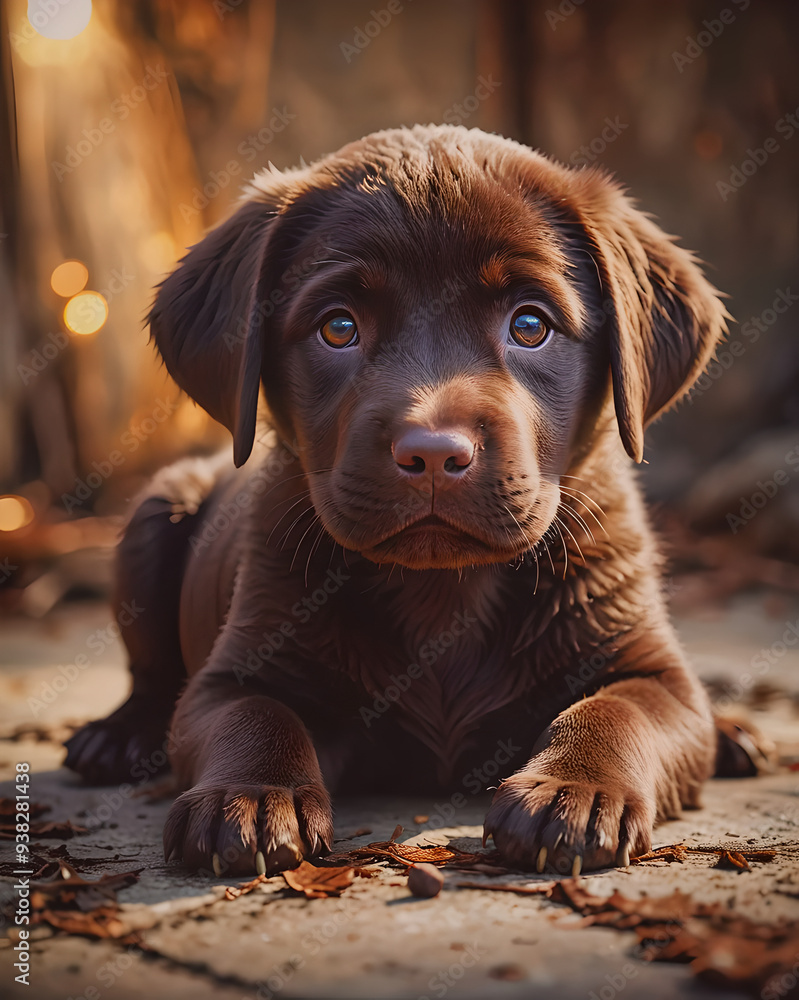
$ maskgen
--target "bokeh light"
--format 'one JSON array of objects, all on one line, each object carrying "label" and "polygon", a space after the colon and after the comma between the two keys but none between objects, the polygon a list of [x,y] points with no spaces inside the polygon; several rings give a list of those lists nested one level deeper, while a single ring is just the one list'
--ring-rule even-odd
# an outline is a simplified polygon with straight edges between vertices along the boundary
[{"label": "bokeh light", "polygon": [[81,335],[90,335],[96,333],[106,322],[108,315],[108,305],[103,295],[95,291],[87,290],[79,293],[71,298],[65,307],[63,317],[67,329],[74,334]]},{"label": "bokeh light", "polygon": [[27,11],[28,20],[37,33],[46,38],[54,40],[68,40],[74,38],[86,28],[91,18],[92,10],[92,0],[29,0]]},{"label": "bokeh light", "polygon": [[52,272],[50,281],[51,287],[56,294],[62,297],[67,298],[77,294],[85,288],[89,275],[88,270],[84,264],[77,260],[68,260],[57,266]]},{"label": "bokeh light", "polygon": [[0,496],[0,531],[7,532],[15,531],[30,524],[34,517],[34,510],[29,501],[22,497],[13,495]]}]

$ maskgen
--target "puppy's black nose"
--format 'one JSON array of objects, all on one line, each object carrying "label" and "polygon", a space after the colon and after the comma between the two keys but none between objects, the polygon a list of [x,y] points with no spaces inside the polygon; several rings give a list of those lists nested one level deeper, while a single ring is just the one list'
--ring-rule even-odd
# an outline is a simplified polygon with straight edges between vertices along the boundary
[{"label": "puppy's black nose", "polygon": [[430,477],[434,475],[444,481],[456,478],[466,470],[472,462],[475,451],[475,443],[465,434],[456,430],[432,430],[416,424],[403,429],[392,444],[392,452],[398,466],[406,472],[415,475]]}]

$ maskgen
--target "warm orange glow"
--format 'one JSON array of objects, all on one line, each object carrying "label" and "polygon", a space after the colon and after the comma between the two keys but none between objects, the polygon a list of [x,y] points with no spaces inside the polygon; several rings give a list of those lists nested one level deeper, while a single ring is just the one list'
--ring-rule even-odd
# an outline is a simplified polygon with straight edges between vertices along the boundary
[{"label": "warm orange glow", "polygon": [[701,158],[707,160],[712,160],[717,158],[723,151],[723,138],[718,132],[711,130],[703,130],[696,134],[694,138],[694,149]]},{"label": "warm orange glow", "polygon": [[57,266],[52,273],[50,283],[54,292],[61,297],[68,298],[80,292],[85,288],[89,275],[88,270],[82,262],[75,260],[68,260]]},{"label": "warm orange glow", "polygon": [[143,257],[148,263],[153,274],[159,275],[172,269],[180,254],[178,247],[171,234],[164,230],[153,233],[144,239],[142,246]]},{"label": "warm orange glow", "polygon": [[71,298],[65,307],[63,316],[65,324],[72,333],[80,335],[90,335],[96,333],[106,322],[108,315],[108,306],[106,300],[100,293],[93,291],[83,291]]},{"label": "warm orange glow", "polygon": [[29,501],[22,497],[11,495],[0,497],[0,531],[9,532],[15,531],[29,524],[34,519],[34,511]]},{"label": "warm orange glow", "polygon": [[178,409],[175,415],[175,424],[180,432],[187,435],[197,434],[205,429],[207,424],[208,418],[207,414],[196,404],[191,400],[185,400]]}]

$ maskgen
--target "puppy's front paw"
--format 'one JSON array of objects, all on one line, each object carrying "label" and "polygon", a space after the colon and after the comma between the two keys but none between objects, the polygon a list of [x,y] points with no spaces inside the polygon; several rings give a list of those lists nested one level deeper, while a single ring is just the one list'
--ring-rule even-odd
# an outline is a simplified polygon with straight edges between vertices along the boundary
[{"label": "puppy's front paw", "polygon": [[522,869],[577,875],[580,871],[628,864],[630,857],[649,851],[656,811],[654,799],[641,791],[607,783],[601,786],[587,782],[562,780],[538,773],[521,771],[504,781],[496,793],[484,823],[484,838],[492,836],[497,847],[508,862]]},{"label": "puppy's front paw", "polygon": [[148,699],[132,695],[126,703],[106,718],[89,723],[76,732],[65,744],[67,754],[64,765],[82,776],[88,784],[99,785],[126,782],[142,782],[168,768],[166,734],[172,707],[170,703],[166,708],[148,703]]},{"label": "puppy's front paw", "polygon": [[228,875],[272,874],[296,867],[305,856],[328,853],[333,840],[332,810],[329,796],[322,783],[306,783],[293,788],[272,785],[216,784],[197,785],[184,793],[173,804],[164,829],[164,850],[167,861],[182,859],[190,867],[214,872],[217,876]]}]

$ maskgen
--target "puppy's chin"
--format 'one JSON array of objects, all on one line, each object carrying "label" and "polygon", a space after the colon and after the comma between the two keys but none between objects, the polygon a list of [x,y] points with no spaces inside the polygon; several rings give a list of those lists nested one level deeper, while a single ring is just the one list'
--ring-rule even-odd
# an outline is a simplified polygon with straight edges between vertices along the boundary
[{"label": "puppy's chin", "polygon": [[428,518],[401,531],[379,542],[359,548],[360,553],[369,560],[380,564],[391,563],[411,569],[458,569],[470,566],[505,563],[510,561],[529,548],[529,543],[521,541],[518,548],[510,549],[506,545],[500,548],[484,540],[436,519]]}]

